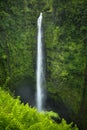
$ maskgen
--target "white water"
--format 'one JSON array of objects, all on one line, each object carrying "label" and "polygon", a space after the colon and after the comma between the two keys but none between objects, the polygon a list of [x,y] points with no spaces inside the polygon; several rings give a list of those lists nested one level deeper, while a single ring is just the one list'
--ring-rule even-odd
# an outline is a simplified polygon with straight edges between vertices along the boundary
[{"label": "white water", "polygon": [[36,82],[37,89],[36,98],[36,102],[38,111],[42,111],[43,109],[43,88],[44,74],[44,70],[43,66],[44,68],[43,63],[43,50],[42,35],[42,13],[40,13],[40,15],[37,21],[38,30],[37,43],[37,65],[36,76],[36,80],[37,84]]}]

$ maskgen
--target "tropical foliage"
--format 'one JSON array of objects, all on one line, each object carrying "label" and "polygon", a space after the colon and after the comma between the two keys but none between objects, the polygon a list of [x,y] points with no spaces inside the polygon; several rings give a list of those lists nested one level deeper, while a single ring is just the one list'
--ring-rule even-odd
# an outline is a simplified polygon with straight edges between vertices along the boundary
[{"label": "tropical foliage", "polygon": [[51,118],[51,116],[53,116],[57,118],[58,117],[57,114],[56,114],[52,112],[48,113],[49,112],[43,113],[38,113],[36,109],[34,108],[29,107],[29,105],[28,104],[24,105],[24,104],[20,102],[19,98],[15,99],[12,98],[8,92],[4,92],[0,87],[0,130],[38,130],[36,129],[41,130],[77,130],[79,129],[75,126],[76,127],[72,128],[72,122],[71,124],[67,124],[65,120],[63,118],[61,122],[61,123],[58,124],[54,122]]}]

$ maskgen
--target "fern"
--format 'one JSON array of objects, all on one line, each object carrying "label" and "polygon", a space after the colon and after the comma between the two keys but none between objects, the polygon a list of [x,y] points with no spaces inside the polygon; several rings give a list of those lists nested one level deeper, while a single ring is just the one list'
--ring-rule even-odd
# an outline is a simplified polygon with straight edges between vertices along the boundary
[{"label": "fern", "polygon": [[20,102],[19,97],[16,99],[13,98],[9,93],[4,91],[0,88],[0,130],[77,130],[79,129],[75,126],[74,128],[70,127],[72,126],[72,122],[71,124],[67,124],[65,120],[63,118],[61,122],[61,123],[58,124],[50,118],[53,117],[60,119],[60,117],[55,113],[51,111],[52,112],[43,112],[39,113],[36,108],[31,108],[28,104],[24,105],[24,104]]}]

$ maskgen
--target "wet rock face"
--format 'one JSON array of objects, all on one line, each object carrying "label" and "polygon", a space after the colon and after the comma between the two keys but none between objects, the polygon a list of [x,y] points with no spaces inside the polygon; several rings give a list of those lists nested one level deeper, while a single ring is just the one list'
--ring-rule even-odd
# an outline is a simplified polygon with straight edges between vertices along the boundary
[{"label": "wet rock face", "polygon": [[75,115],[74,112],[67,107],[67,104],[64,104],[64,103],[61,98],[61,97],[58,96],[57,101],[55,101],[55,98],[54,100],[50,94],[48,94],[46,102],[46,108],[49,110],[56,112],[60,115],[61,118],[65,118],[69,124],[72,120],[72,115]]},{"label": "wet rock face", "polygon": [[15,90],[15,96],[20,96],[20,100],[24,103],[29,103],[29,105],[34,106],[35,106],[35,96],[34,83],[33,85],[30,81],[29,83],[29,79],[25,79],[27,80],[23,80],[22,83],[21,81],[17,87],[16,86],[14,92]]}]

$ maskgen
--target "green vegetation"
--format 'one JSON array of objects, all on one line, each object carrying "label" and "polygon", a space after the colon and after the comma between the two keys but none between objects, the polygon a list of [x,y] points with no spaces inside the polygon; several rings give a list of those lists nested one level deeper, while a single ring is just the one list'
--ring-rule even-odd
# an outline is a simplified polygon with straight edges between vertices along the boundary
[{"label": "green vegetation", "polygon": [[[78,125],[81,130],[87,130],[87,4],[86,0],[28,0],[0,0],[0,85],[5,89],[9,89],[13,91],[20,86],[24,82],[28,81],[29,86],[29,90],[35,91],[36,61],[36,45],[37,39],[36,41],[37,33],[37,19],[41,11],[43,12],[43,31],[44,37],[43,42],[45,43],[46,61],[46,67],[47,73],[46,71],[47,92],[51,101],[55,102],[55,108],[56,112],[60,112],[61,117],[61,110],[59,110],[60,102],[63,102],[66,108],[71,111],[69,114],[71,120],[75,121]],[[50,102],[47,102],[50,107]],[[66,113],[67,117],[68,115],[67,111]],[[5,114],[6,119],[9,121],[7,118]]]},{"label": "green vegetation", "polygon": [[41,113],[37,112],[38,111],[34,108],[30,108],[27,103],[25,106],[23,103],[21,105],[19,98],[15,99],[12,98],[8,92],[4,92],[0,87],[0,130],[38,130],[36,129],[41,130],[77,130],[79,129],[75,126],[76,127],[72,128],[72,122],[71,124],[67,124],[65,120],[63,118],[61,122],[61,123],[58,124],[54,122],[51,118],[51,116],[53,116],[57,118],[58,118],[57,114],[56,114],[52,112]]}]

